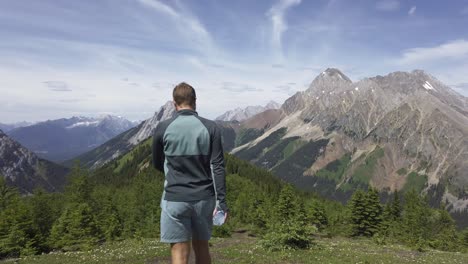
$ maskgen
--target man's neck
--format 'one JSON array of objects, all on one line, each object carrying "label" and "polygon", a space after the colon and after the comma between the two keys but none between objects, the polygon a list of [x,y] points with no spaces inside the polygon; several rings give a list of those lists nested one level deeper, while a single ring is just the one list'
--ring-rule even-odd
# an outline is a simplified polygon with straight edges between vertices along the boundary
[{"label": "man's neck", "polygon": [[195,111],[196,110],[192,107],[188,106],[176,106],[176,111],[187,110]]}]

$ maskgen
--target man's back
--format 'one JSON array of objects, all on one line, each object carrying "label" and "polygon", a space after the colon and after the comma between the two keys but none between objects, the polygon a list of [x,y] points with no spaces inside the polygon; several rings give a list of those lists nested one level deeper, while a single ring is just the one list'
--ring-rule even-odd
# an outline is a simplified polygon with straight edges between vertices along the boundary
[{"label": "man's back", "polygon": [[221,135],[218,127],[214,122],[198,116],[194,110],[186,109],[177,112],[174,117],[159,124],[154,134],[153,143],[153,162],[158,169],[164,172],[166,176],[165,193],[163,199],[171,201],[192,201],[205,199],[215,195],[213,179],[211,169],[211,165],[213,165],[213,170],[218,191],[218,199],[220,203],[224,202],[224,170],[223,151],[221,143]]}]

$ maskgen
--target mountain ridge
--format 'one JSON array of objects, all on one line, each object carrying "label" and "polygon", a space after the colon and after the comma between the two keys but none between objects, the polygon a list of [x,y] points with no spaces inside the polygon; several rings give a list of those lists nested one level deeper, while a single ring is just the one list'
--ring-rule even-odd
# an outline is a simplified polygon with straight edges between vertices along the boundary
[{"label": "mountain ridge", "polygon": [[[468,162],[468,141],[468,120],[466,98],[423,71],[397,72],[353,82],[337,69],[327,69],[314,79],[308,89],[297,93],[285,101],[281,108],[286,115],[278,123],[251,141],[234,149],[232,153],[272,170],[279,176],[303,188],[314,189],[327,186],[329,194],[338,191],[347,192],[347,188],[355,188],[359,186],[371,186],[390,191],[403,189],[414,178],[423,183],[420,191],[433,192],[440,183],[451,191],[444,190],[432,195],[449,203],[453,210],[463,210],[468,207]],[[352,160],[345,164],[346,170],[334,179],[325,178],[326,167],[333,162],[338,163],[347,155],[352,155]],[[303,152],[303,156],[295,160],[288,159],[292,150]],[[287,171],[295,166],[301,168],[294,176]],[[313,143],[321,140],[328,140],[315,146],[319,150],[315,152]],[[375,164],[365,167],[372,159]],[[406,170],[403,176],[396,173]],[[365,173],[360,173],[364,168],[368,169]]]},{"label": "mountain ridge", "polygon": [[15,129],[9,132],[8,135],[43,158],[59,162],[73,157],[89,150],[105,142],[124,131],[134,126],[133,123],[121,117],[107,115],[96,118],[77,116],[41,122],[25,127]]}]

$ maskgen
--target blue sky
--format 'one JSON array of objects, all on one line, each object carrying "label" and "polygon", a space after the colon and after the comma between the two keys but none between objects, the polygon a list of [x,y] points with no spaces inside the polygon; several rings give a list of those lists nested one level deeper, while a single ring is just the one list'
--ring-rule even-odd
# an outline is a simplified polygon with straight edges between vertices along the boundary
[{"label": "blue sky", "polygon": [[353,80],[401,70],[423,69],[463,94],[468,96],[468,0],[433,1],[421,0],[385,0],[381,1],[359,0],[316,0],[230,1],[208,0],[201,1],[113,0],[85,0],[77,1],[55,0],[2,0],[0,4],[0,122],[5,123],[23,120],[34,121],[79,115],[94,116],[105,114],[121,115],[135,121],[149,118],[160,106],[170,99],[173,85],[185,80],[197,89],[199,114],[213,118],[232,108],[266,103],[270,100],[282,102],[297,91],[304,90],[319,72],[329,67],[339,68]]}]

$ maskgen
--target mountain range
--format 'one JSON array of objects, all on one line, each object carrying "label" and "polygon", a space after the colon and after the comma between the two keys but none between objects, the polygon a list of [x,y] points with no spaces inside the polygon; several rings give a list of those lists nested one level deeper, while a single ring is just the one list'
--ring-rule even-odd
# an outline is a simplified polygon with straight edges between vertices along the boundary
[{"label": "mountain range", "polygon": [[1,129],[4,133],[8,133],[8,132],[17,128],[29,126],[34,124],[34,123],[23,121],[21,122],[20,122],[9,124],[0,123],[0,131]]},{"label": "mountain range", "polygon": [[70,159],[76,156],[92,149],[109,140],[119,134],[135,126],[136,124],[121,117],[107,115],[98,118],[78,117],[66,118],[41,122],[28,126],[14,129],[8,132],[8,135],[41,157],[52,161],[59,162]]},{"label": "mountain range", "polygon": [[48,191],[60,191],[66,182],[66,175],[69,169],[43,159],[39,158],[32,152],[22,146],[17,142],[12,139],[0,130],[0,177],[4,177],[9,185],[17,187],[22,194],[31,194],[35,188],[40,187]]},{"label": "mountain range", "polygon": [[[468,207],[468,99],[458,94],[432,76],[420,70],[409,72],[396,72],[383,76],[378,76],[353,82],[338,69],[328,69],[315,78],[307,90],[297,93],[285,101],[277,115],[276,121],[267,129],[249,128],[242,133],[252,136],[232,151],[235,155],[272,171],[279,177],[303,189],[316,191],[326,196],[344,200],[357,188],[374,187],[384,192],[399,190],[404,191],[414,188],[429,195],[432,203],[437,206],[441,202],[447,203],[452,211],[466,211]],[[248,121],[255,124],[257,116]]]},{"label": "mountain range", "polygon": [[264,106],[248,106],[244,108],[239,108],[239,107],[233,110],[230,110],[219,116],[214,120],[221,121],[243,121],[259,113],[272,109],[278,109],[282,106],[274,101],[270,101]]},{"label": "mountain range", "polygon": [[[305,91],[298,92],[286,100],[280,108],[272,107],[255,114],[247,108],[229,111],[215,120],[222,130],[224,149],[245,160],[270,170],[280,178],[305,190],[315,191],[326,197],[344,201],[358,188],[377,188],[384,195],[396,191],[406,192],[412,188],[423,194],[427,194],[432,205],[447,204],[452,213],[468,213],[468,99],[452,90],[434,77],[423,71],[399,72],[364,79],[354,82],[338,69],[329,68],[318,75]],[[75,159],[88,168],[95,169],[127,153],[141,144],[146,144],[157,124],[173,116],[175,110],[172,102],[166,102],[153,116],[139,125],[123,132],[99,146],[63,163],[69,167]]]},{"label": "mountain range", "polygon": [[79,160],[83,166],[93,169],[97,168],[126,153],[143,141],[151,136],[154,129],[160,121],[162,121],[172,117],[175,112],[175,108],[173,102],[169,101],[164,105],[150,118],[141,123],[137,126],[126,131],[116,136],[102,145],[65,162],[63,163],[68,166],[72,165],[75,160]]}]

